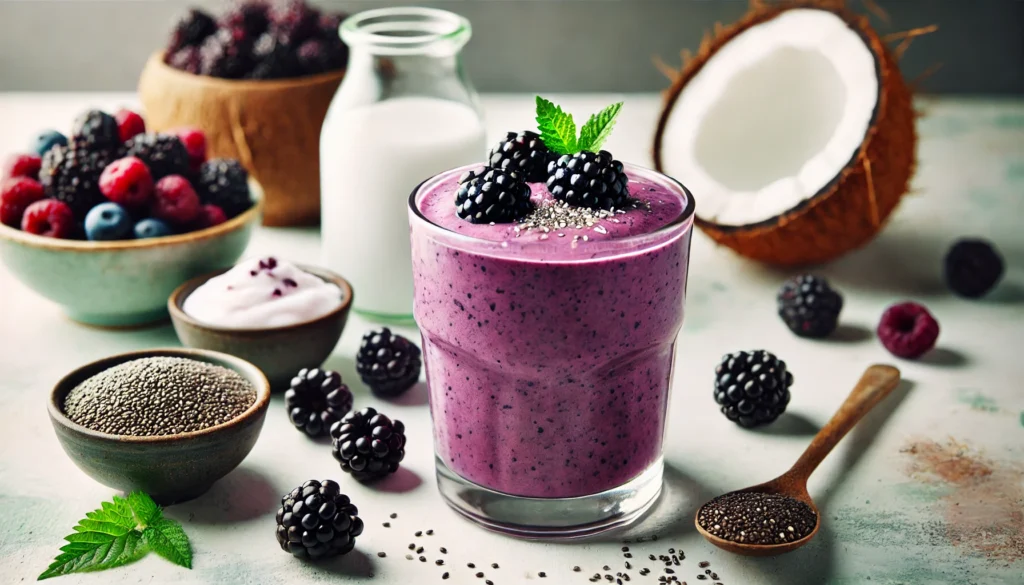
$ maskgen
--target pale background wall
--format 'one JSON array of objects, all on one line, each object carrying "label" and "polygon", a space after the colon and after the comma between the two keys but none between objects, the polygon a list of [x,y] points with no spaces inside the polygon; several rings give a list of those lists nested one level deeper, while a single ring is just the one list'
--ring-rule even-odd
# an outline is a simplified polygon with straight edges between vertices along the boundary
[{"label": "pale background wall", "polygon": [[[663,89],[667,82],[651,64],[652,55],[661,55],[674,64],[682,47],[695,48],[703,31],[717,21],[732,22],[745,10],[747,0],[432,0],[414,4],[443,7],[466,15],[474,25],[475,35],[465,54],[466,67],[481,91],[647,91]],[[148,54],[164,43],[174,18],[193,4],[215,9],[226,4],[219,0],[0,0],[0,90],[131,90]],[[925,91],[951,93],[1024,94],[1024,0],[876,0],[892,16],[889,24],[879,23],[880,32],[891,32],[936,23],[941,31],[917,41],[905,57],[903,70],[909,79],[938,62],[944,66],[924,83]],[[401,3],[382,0],[320,0],[316,4],[352,11]],[[848,0],[851,6],[862,8],[861,0]]]}]

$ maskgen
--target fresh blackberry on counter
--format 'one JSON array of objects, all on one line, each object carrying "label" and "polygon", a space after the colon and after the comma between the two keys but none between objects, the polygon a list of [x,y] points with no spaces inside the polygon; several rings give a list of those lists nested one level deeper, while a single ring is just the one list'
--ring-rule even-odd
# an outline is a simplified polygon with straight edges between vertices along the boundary
[{"label": "fresh blackberry on counter", "polygon": [[363,531],[364,523],[358,516],[358,509],[350,500],[348,496],[341,493],[339,484],[331,480],[309,480],[282,497],[281,504],[276,516],[276,537],[282,549],[300,558],[307,558],[313,560],[346,554],[354,548],[356,539]]},{"label": "fresh blackberry on counter", "polygon": [[830,287],[826,280],[812,275],[800,275],[786,281],[779,290],[777,296],[778,314],[793,333],[801,337],[820,338],[828,336],[836,329],[839,315],[843,306],[843,297]]},{"label": "fresh blackberry on counter", "polygon": [[405,455],[404,449],[406,441],[404,425],[399,420],[392,421],[372,408],[367,407],[359,411],[351,412],[331,427],[332,447],[333,454],[343,470],[349,473],[358,481],[367,481],[380,478],[395,472]]},{"label": "fresh blackberry on counter", "polygon": [[542,141],[537,133],[530,131],[517,132],[511,132],[491,150],[488,159],[489,167],[506,171],[514,171],[524,176],[527,182],[546,182],[548,165],[553,159],[553,155]]},{"label": "fresh blackberry on counter", "polygon": [[78,221],[83,221],[89,210],[96,205],[106,200],[99,187],[99,179],[105,167],[119,157],[116,151],[71,148],[57,145],[53,147],[44,154],[41,165],[40,180],[48,197],[54,198],[68,205]]},{"label": "fresh blackberry on counter", "polygon": [[177,136],[166,134],[146,133],[134,136],[125,143],[126,156],[133,156],[142,160],[149,169],[152,176],[155,181],[169,175],[187,175],[189,171],[189,155],[187,149]]},{"label": "fresh blackberry on counter", "polygon": [[248,183],[248,171],[235,159],[212,159],[202,164],[195,182],[196,188],[203,204],[214,204],[221,208],[229,218],[234,217],[248,209],[252,204]]},{"label": "fresh blackberry on counter", "polygon": [[389,397],[396,396],[404,392],[418,381],[421,369],[421,350],[413,343],[402,336],[394,334],[386,327],[378,331],[371,331],[363,336],[356,360],[356,369],[362,380],[378,395]]},{"label": "fresh blackberry on counter", "polygon": [[208,37],[217,31],[217,24],[213,17],[200,9],[190,9],[176,24],[172,33],[170,43],[167,49],[167,55],[171,55],[184,47],[200,45]]},{"label": "fresh blackberry on counter", "polygon": [[607,210],[625,207],[630,200],[628,188],[628,178],[620,161],[614,160],[609,152],[603,150],[598,153],[583,151],[575,154],[562,156],[548,165],[547,187],[552,196],[573,206]]},{"label": "fresh blackberry on counter", "polygon": [[317,368],[308,369],[304,368],[291,380],[289,389],[285,393],[285,406],[292,424],[311,437],[317,437],[327,433],[332,425],[351,409],[353,404],[353,395],[338,373]]},{"label": "fresh blackberry on counter", "polygon": [[944,277],[948,287],[957,295],[967,298],[978,298],[983,296],[996,286],[1003,275],[1005,269],[1003,259],[991,243],[978,239],[961,239],[950,248],[944,259]]},{"label": "fresh blackberry on counter", "polygon": [[117,120],[112,116],[99,110],[89,110],[78,116],[73,123],[71,136],[71,140],[76,148],[86,148],[92,150],[110,150],[117,149],[121,144]]},{"label": "fresh blackberry on counter", "polygon": [[255,39],[248,37],[246,32],[242,29],[232,29],[222,28],[205,40],[200,48],[201,66],[201,73],[210,76],[228,79],[239,79],[244,77],[253,69],[254,62],[252,51],[252,46]]},{"label": "fresh blackberry on counter", "polygon": [[533,210],[534,206],[530,199],[531,190],[519,174],[485,167],[482,171],[466,171],[459,180],[459,188],[456,194],[456,212],[459,217],[473,223],[511,223],[526,216]]},{"label": "fresh blackberry on counter", "polygon": [[747,429],[771,423],[784,412],[790,400],[789,388],[793,382],[793,375],[787,371],[785,363],[769,352],[762,350],[749,352],[743,351],[726,355],[717,367],[714,395],[715,400],[721,407],[721,412],[730,420]]}]

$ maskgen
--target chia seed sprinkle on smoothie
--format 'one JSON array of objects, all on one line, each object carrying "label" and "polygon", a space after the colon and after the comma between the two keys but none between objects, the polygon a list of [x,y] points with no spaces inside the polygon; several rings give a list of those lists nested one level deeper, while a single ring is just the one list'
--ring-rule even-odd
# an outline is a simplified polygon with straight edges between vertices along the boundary
[{"label": "chia seed sprinkle on smoothie", "polygon": [[238,373],[223,367],[191,359],[167,357],[153,357],[133,360],[107,369],[87,379],[69,392],[64,402],[64,411],[70,420],[93,430],[122,436],[161,436],[202,430],[234,419],[255,402],[256,394],[253,385]]}]

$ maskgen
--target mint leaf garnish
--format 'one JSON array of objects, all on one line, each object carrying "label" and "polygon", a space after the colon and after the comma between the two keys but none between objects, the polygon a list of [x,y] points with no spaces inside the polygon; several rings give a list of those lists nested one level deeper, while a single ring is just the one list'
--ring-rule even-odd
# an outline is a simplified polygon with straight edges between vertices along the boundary
[{"label": "mint leaf garnish", "polygon": [[598,152],[614,127],[617,116],[623,105],[622,101],[605,108],[600,112],[591,116],[581,128],[578,144],[579,150]]},{"label": "mint leaf garnish", "polygon": [[37,578],[41,580],[72,573],[104,570],[128,564],[143,557],[151,550],[179,565],[191,568],[191,548],[187,537],[179,523],[163,518],[161,510],[148,495],[134,491],[127,499],[116,496],[111,501],[102,503],[99,509],[90,512],[74,526],[73,533],[65,537],[67,543],[60,548],[61,552],[44,572]]},{"label": "mint leaf garnish", "polygon": [[161,518],[144,530],[143,534],[152,551],[175,564],[191,569],[192,557],[191,546],[182,526],[175,521],[165,518]]},{"label": "mint leaf garnish", "polygon": [[145,526],[150,524],[162,517],[162,513],[158,505],[153,501],[151,497],[143,492],[132,492],[128,497],[128,502],[138,525]]},{"label": "mint leaf garnish", "polygon": [[571,114],[564,112],[560,107],[537,95],[536,100],[536,119],[541,138],[549,150],[558,154],[572,154],[578,151],[576,135],[576,126]]}]

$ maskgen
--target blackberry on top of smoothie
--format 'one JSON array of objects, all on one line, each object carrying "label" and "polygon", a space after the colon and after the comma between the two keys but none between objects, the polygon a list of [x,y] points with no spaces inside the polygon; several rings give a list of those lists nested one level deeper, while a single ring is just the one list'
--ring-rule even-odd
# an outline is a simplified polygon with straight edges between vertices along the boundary
[{"label": "blackberry on top of smoothie", "polygon": [[652,470],[660,483],[662,440],[676,337],[682,322],[693,201],[679,182],[658,173],[619,162],[600,146],[610,133],[621,102],[591,117],[578,136],[570,117],[549,101],[537,98],[539,132],[511,132],[491,152],[486,164],[447,171],[425,182],[411,198],[412,246],[415,282],[415,315],[421,330],[438,460],[461,478],[494,491],[524,497],[565,498],[597,494],[626,484]]}]

